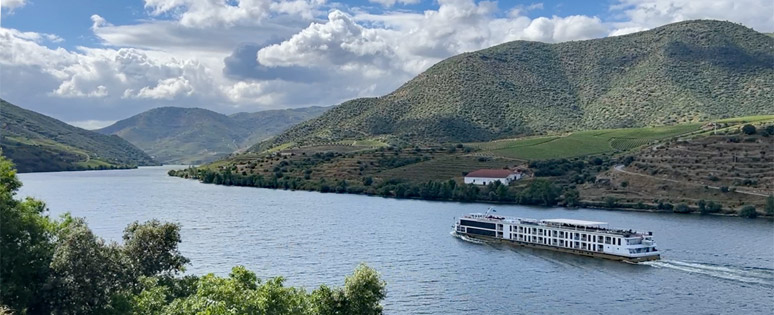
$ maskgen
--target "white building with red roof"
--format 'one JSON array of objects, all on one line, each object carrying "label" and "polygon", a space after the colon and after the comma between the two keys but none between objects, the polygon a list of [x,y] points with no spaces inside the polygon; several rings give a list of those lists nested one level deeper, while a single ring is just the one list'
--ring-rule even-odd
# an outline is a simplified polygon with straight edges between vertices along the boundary
[{"label": "white building with red roof", "polygon": [[512,181],[521,179],[522,174],[519,170],[497,169],[480,169],[469,173],[464,178],[464,183],[466,184],[487,185],[493,182],[498,181],[507,186]]}]

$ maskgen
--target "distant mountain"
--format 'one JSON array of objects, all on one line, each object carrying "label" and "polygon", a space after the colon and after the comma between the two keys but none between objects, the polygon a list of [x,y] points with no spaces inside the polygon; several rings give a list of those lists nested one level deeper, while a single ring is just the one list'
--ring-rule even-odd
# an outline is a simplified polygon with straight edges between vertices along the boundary
[{"label": "distant mountain", "polygon": [[105,135],[72,126],[55,119],[14,105],[0,99],[0,145],[3,155],[13,160],[19,172],[33,172],[117,168],[124,168],[158,164],[151,157],[125,140],[119,137]]},{"label": "distant mountain", "polygon": [[264,111],[253,113],[239,113],[228,116],[205,109],[196,108],[163,107],[150,110],[117,122],[110,126],[97,130],[97,133],[117,135],[132,143],[163,163],[176,164],[197,164],[208,162],[273,136],[298,123],[319,116],[328,108],[320,107]]},{"label": "distant mountain", "polygon": [[660,125],[727,117],[774,113],[774,38],[735,23],[705,20],[697,20],[671,24],[643,32],[607,38],[551,44],[537,42],[515,41],[478,51],[455,56],[438,63],[386,96],[351,100],[335,107],[318,118],[300,124],[270,140],[252,147],[252,151],[260,151],[282,144],[300,145],[343,140],[382,137],[418,142],[457,142],[484,141],[520,135],[541,134],[545,132]]}]

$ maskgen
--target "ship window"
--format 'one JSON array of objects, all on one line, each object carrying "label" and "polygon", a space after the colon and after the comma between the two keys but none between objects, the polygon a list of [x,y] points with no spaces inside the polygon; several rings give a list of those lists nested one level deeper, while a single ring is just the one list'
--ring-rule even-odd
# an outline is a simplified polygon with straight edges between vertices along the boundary
[{"label": "ship window", "polygon": [[461,220],[460,223],[461,225],[477,227],[482,228],[495,229],[495,224],[491,223],[487,223],[474,221],[466,220]]},{"label": "ship window", "polygon": [[473,228],[468,228],[467,231],[467,233],[480,235],[491,236],[495,236],[495,232],[493,231],[484,230]]}]

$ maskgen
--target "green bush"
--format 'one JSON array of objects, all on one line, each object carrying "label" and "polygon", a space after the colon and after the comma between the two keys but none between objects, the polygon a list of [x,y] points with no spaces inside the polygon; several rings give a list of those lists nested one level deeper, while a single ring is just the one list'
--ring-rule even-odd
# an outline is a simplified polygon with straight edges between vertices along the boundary
[{"label": "green bush", "polygon": [[751,135],[756,133],[756,127],[750,124],[747,124],[742,127],[742,132],[748,135]]},{"label": "green bush", "polygon": [[673,211],[676,213],[688,213],[692,212],[691,208],[687,205],[682,203],[676,206]]},{"label": "green bush", "polygon": [[754,206],[748,205],[749,206],[744,206],[739,213],[739,216],[746,218],[755,218],[759,215],[758,214]]}]

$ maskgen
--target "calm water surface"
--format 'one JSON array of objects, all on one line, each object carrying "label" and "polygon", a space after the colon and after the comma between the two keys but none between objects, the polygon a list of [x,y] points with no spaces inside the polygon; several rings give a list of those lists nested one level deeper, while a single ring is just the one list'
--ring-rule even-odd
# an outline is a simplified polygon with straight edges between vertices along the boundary
[{"label": "calm water surface", "polygon": [[589,210],[548,209],[517,206],[497,206],[498,214],[537,218],[574,218],[609,222],[611,226],[653,231],[664,261],[639,265],[633,265],[546,251],[469,243],[449,236],[453,218],[469,212],[485,212],[487,205],[388,199],[373,197],[207,185],[166,175],[168,166],[125,170],[23,174],[20,196],[33,196],[47,202],[53,215],[69,212],[76,216],[85,217],[94,232],[106,239],[120,241],[123,228],[132,221],[156,218],[183,224],[181,250],[192,262],[187,272],[197,274],[212,273],[226,275],[232,266],[242,263],[261,277],[286,276],[287,284],[312,289],[324,283],[337,286],[343,285],[343,279],[362,261],[376,268],[387,282],[388,296],[384,303],[388,314],[446,314],[469,313],[506,314],[532,312],[558,314],[633,313],[688,314],[770,314],[774,308],[774,223],[763,220]]}]

